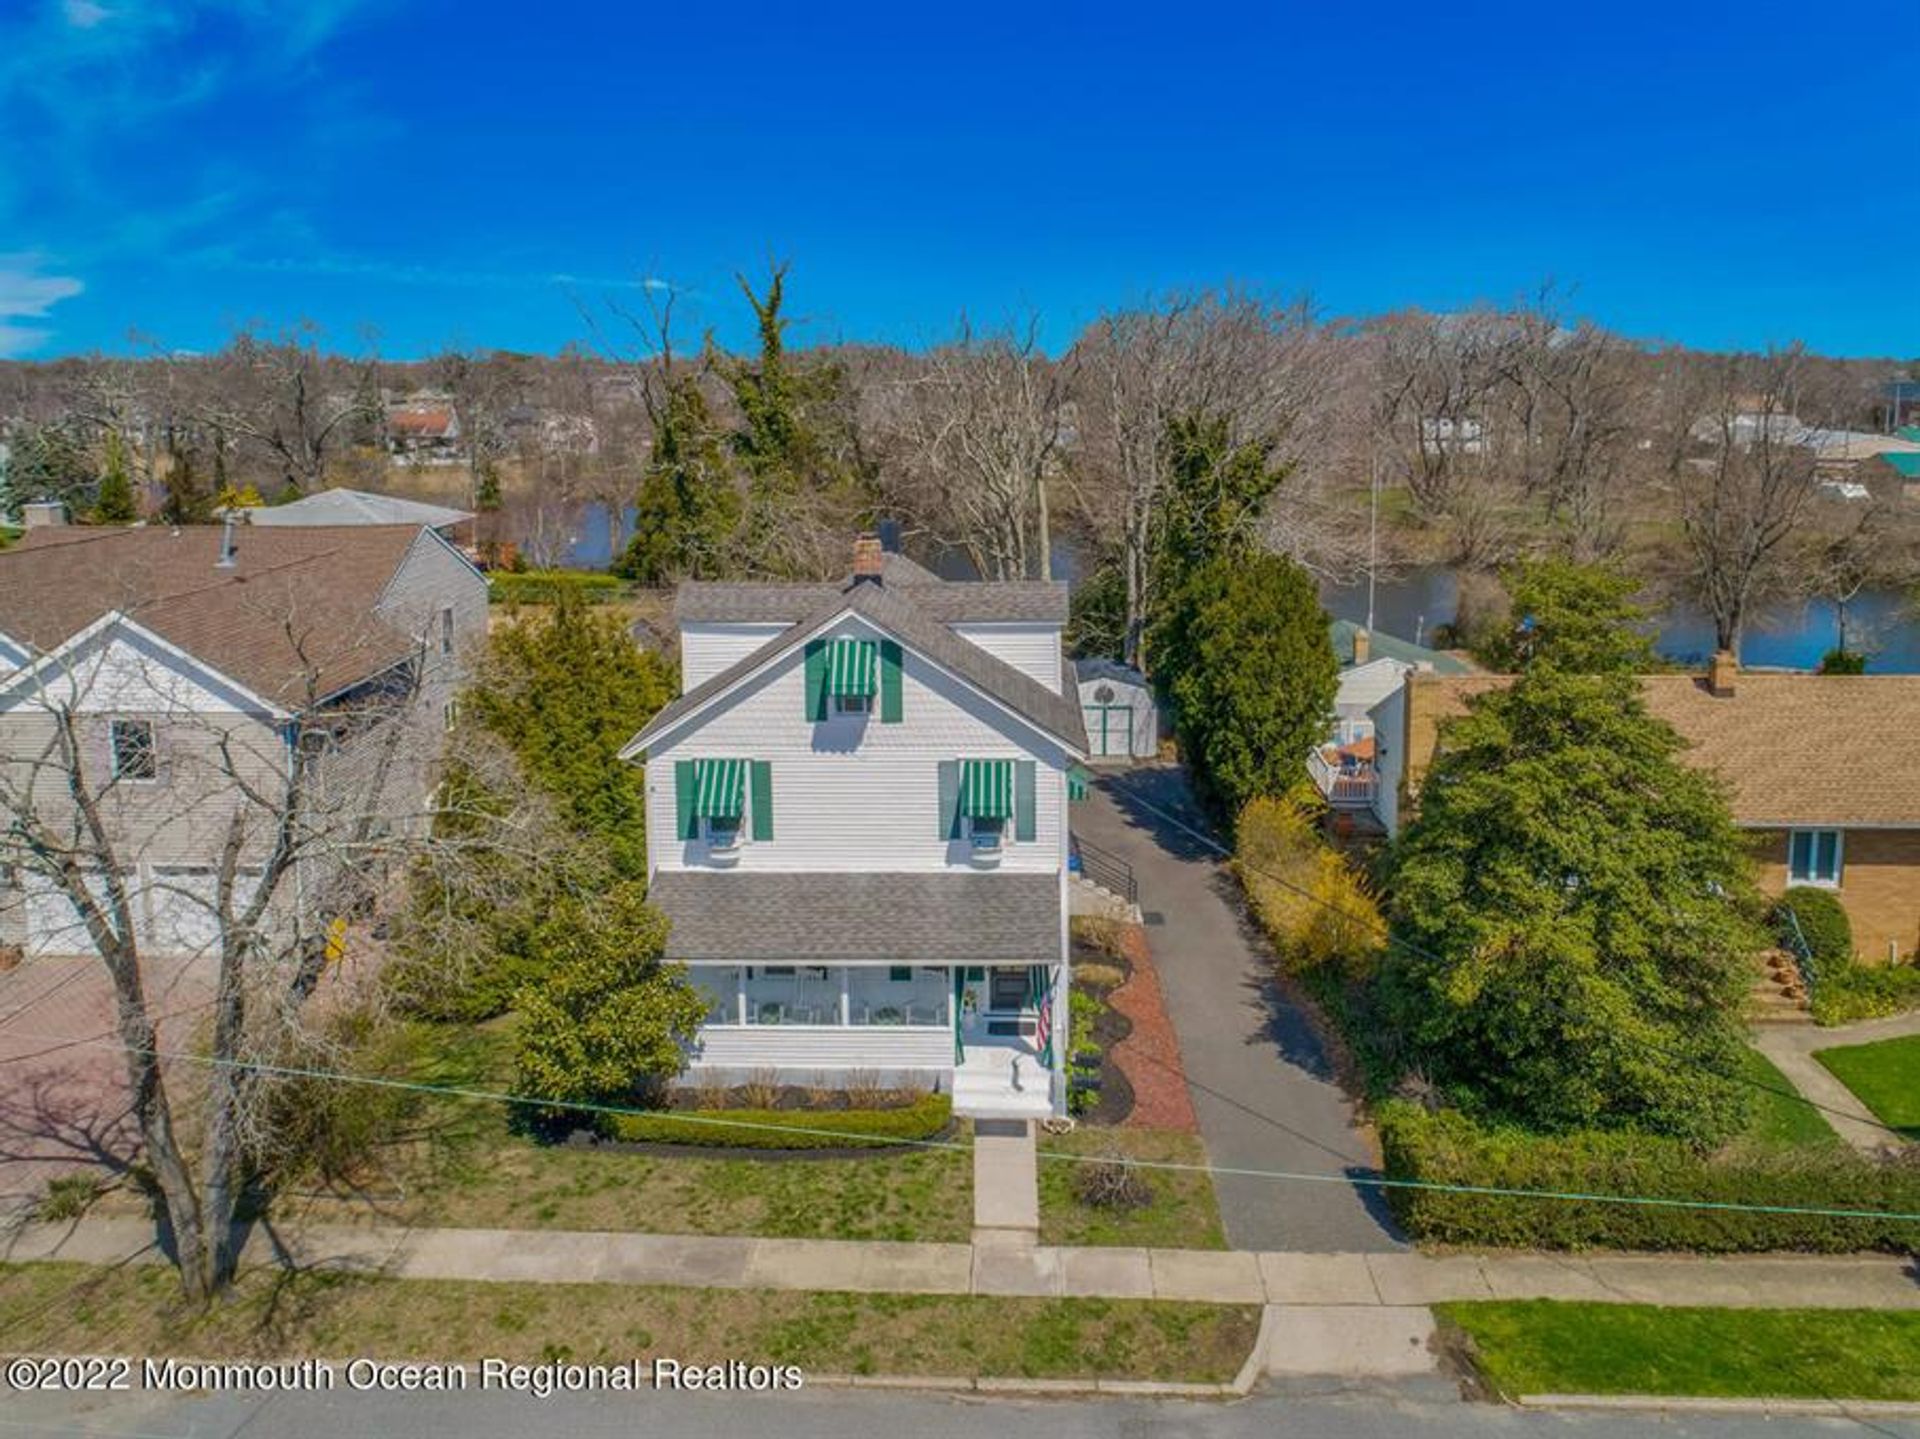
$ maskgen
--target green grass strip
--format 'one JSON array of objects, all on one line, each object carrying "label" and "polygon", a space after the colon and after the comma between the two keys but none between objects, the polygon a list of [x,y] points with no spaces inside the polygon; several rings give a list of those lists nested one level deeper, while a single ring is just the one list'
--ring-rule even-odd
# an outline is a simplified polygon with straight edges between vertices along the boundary
[{"label": "green grass strip", "polygon": [[1486,1381],[1505,1395],[1577,1394],[1920,1401],[1920,1311],[1675,1307],[1544,1301],[1449,1303],[1435,1307],[1440,1319],[1468,1335],[1475,1363]]}]

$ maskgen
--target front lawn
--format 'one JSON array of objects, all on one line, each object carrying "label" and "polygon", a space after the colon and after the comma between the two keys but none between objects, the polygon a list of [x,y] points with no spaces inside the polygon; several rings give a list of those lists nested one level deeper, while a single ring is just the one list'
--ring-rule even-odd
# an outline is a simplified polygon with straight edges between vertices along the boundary
[{"label": "front lawn", "polygon": [[1920,1140],[1920,1035],[1817,1051],[1813,1056],[1853,1092],[1879,1120],[1899,1130],[1907,1138]]},{"label": "front lawn", "polygon": [[[538,1228],[844,1239],[967,1241],[972,1225],[972,1172],[965,1129],[956,1130],[944,1147],[904,1147],[853,1156],[684,1150],[631,1150],[540,1143],[512,1125],[505,1106],[495,1100],[416,1095],[352,1185],[293,1179],[270,1202],[274,1216],[315,1222],[356,1220],[444,1227]],[[511,1021],[478,1026],[408,1023],[368,1063],[375,1071],[429,1085],[496,1093],[512,1091]],[[805,1111],[794,1111],[791,1122],[805,1124]]]},{"label": "front lawn", "polygon": [[1741,1077],[1751,1086],[1752,1102],[1745,1138],[1763,1143],[1796,1146],[1834,1144],[1840,1140],[1819,1109],[1798,1096],[1788,1078],[1759,1050],[1747,1047]]},{"label": "front lawn", "polygon": [[1665,1308],[1623,1304],[1522,1301],[1436,1305],[1438,1317],[1471,1338],[1473,1361],[1490,1384],[1504,1395],[1587,1394],[1883,1400],[1920,1400],[1920,1312],[1798,1309]]},{"label": "front lawn", "polygon": [[[1042,1244],[1076,1246],[1134,1246],[1213,1249],[1227,1248],[1202,1142],[1197,1136],[1178,1132],[1083,1126],[1064,1136],[1038,1135],[1038,1182]],[[1135,1171],[1151,1199],[1143,1208],[1105,1208],[1084,1201],[1079,1188],[1088,1165],[1076,1159],[1048,1158],[1049,1153],[1080,1156],[1109,1154],[1131,1158],[1196,1166],[1192,1169],[1143,1169]]]},{"label": "front lawn", "polygon": [[49,1263],[0,1267],[0,1331],[12,1353],[46,1352],[228,1358],[369,1356],[382,1359],[619,1362],[661,1355],[691,1362],[791,1363],[815,1373],[1033,1377],[1122,1377],[1217,1383],[1232,1379],[1254,1344],[1259,1307],[1159,1301],[884,1295],[408,1280],[318,1272],[249,1271],[224,1301],[202,1311],[181,1306],[177,1278],[165,1265],[106,1268]]}]

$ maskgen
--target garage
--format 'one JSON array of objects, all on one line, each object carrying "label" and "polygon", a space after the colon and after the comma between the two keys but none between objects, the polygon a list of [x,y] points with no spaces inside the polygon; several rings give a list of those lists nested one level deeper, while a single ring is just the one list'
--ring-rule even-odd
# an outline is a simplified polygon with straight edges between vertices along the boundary
[{"label": "garage", "polygon": [[1121,762],[1154,757],[1158,753],[1159,733],[1158,711],[1150,686],[1141,672],[1111,659],[1097,658],[1074,661],[1075,676],[1088,740],[1088,755],[1094,760]]}]

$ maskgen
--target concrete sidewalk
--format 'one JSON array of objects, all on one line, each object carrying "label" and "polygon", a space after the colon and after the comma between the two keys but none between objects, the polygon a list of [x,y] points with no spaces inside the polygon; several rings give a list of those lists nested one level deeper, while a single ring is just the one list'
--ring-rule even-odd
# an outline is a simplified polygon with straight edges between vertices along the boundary
[{"label": "concrete sidewalk", "polygon": [[[1526,1298],[1741,1307],[1920,1309],[1920,1268],[1902,1256],[1756,1256],[1350,1253],[1309,1253],[866,1242],[585,1232],[377,1228],[317,1226],[294,1232],[252,1231],[242,1261],[415,1279],[632,1284],[749,1289],[1161,1299],[1278,1305],[1404,1309],[1447,1301]],[[4,1262],[64,1260],[99,1265],[164,1262],[151,1222],[132,1218],[88,1218],[74,1223],[25,1225],[0,1251]]]},{"label": "concrete sidewalk", "polygon": [[1886,1148],[1901,1148],[1906,1141],[1874,1117],[1869,1109],[1814,1057],[1815,1051],[1920,1035],[1920,1011],[1843,1026],[1821,1028],[1810,1025],[1756,1025],[1752,1038],[1754,1046],[1772,1062],[1803,1097],[1819,1107],[1822,1118],[1855,1149],[1870,1156]]}]

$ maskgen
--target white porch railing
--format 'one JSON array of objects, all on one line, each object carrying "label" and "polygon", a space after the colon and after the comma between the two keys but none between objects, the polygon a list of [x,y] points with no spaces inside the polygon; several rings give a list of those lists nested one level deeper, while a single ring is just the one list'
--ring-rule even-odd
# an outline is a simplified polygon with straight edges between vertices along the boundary
[{"label": "white porch railing", "polygon": [[1322,751],[1315,749],[1308,757],[1307,767],[1316,785],[1331,804],[1338,808],[1371,808],[1378,791],[1378,774],[1369,764],[1349,771],[1328,761]]}]

